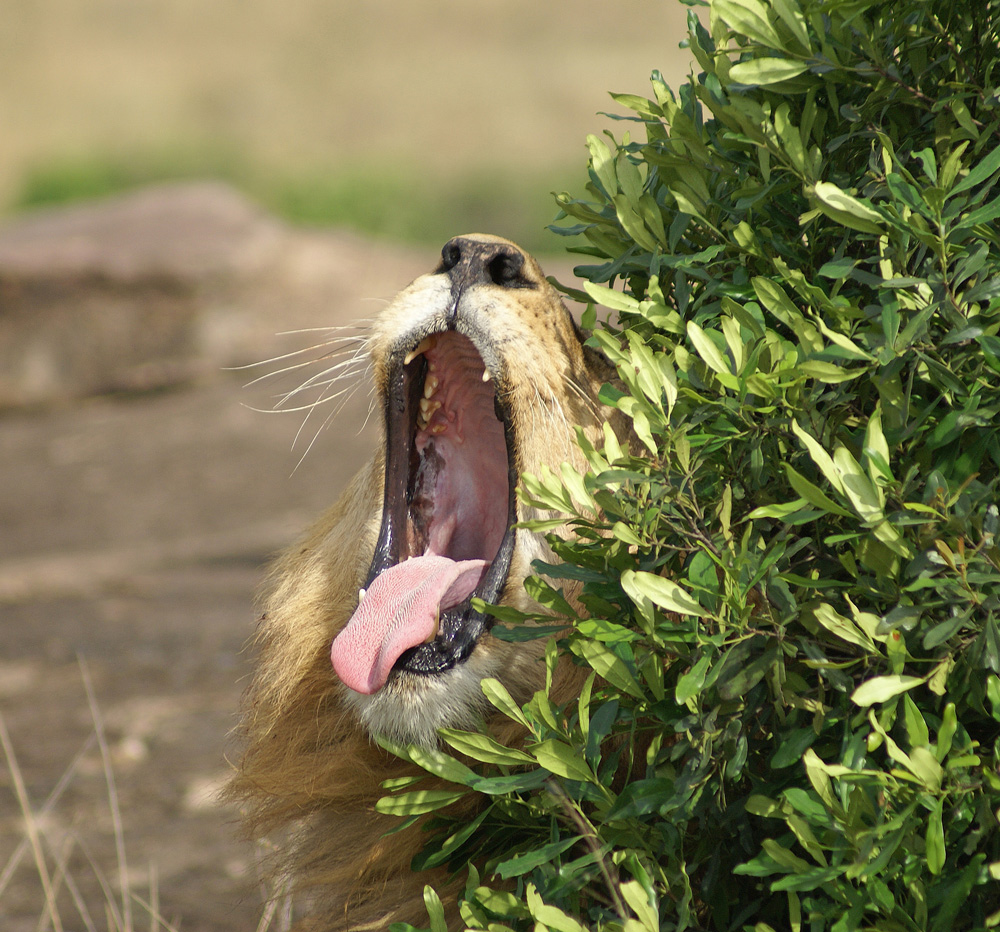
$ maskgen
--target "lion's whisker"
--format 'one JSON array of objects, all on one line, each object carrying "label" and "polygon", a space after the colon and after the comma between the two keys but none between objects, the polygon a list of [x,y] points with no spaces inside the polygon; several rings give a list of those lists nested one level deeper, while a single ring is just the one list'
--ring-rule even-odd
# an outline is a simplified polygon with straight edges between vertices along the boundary
[{"label": "lion's whisker", "polygon": [[564,383],[576,396],[585,406],[588,412],[595,417],[599,417],[599,411],[598,406],[590,395],[572,378],[566,377]]},{"label": "lion's whisker", "polygon": [[[311,439],[296,464],[293,473],[297,470],[316,442],[320,435],[330,423],[332,419],[338,415],[343,406],[357,390],[359,384],[355,384],[344,390],[348,393],[330,412],[314,433]],[[292,446],[294,449],[309,417],[317,405],[313,405],[307,414],[295,435]],[[326,398],[320,402],[332,399]]]},{"label": "lion's whisker", "polygon": [[[306,403],[292,407],[275,407],[266,411],[265,413],[283,414],[294,413],[313,410],[329,402],[336,401],[345,395],[348,397],[356,391],[358,386],[354,384],[352,384],[333,394],[327,395]],[[339,403],[333,413],[336,414],[340,408]]]},{"label": "lion's whisker", "polygon": [[[321,388],[345,379],[354,374],[356,369],[358,375],[364,367],[364,359],[358,355],[329,367],[318,373],[284,394],[277,407],[283,405],[285,401],[307,390],[314,388]],[[335,373],[332,378],[323,378]]]},{"label": "lion's whisker", "polygon": [[368,409],[364,420],[358,432],[361,433],[367,426],[371,418],[375,411],[375,399],[374,386],[370,386],[368,393],[369,402]]},{"label": "lion's whisker", "polygon": [[[367,337],[361,333],[356,335],[338,337],[316,343],[262,360],[237,366],[226,367],[228,371],[239,371],[267,365],[307,353],[339,345],[343,347],[352,343],[367,343]],[[345,350],[343,348],[339,348],[318,358],[320,359],[335,355]],[[307,364],[314,360],[308,360],[303,364]],[[295,330],[287,333],[294,334]]]},{"label": "lion's whisker", "polygon": [[[311,366],[329,359],[334,358],[333,354],[308,360],[270,372],[264,374],[245,384],[245,388],[252,387],[269,379],[273,379],[299,369],[305,368]],[[359,357],[350,357],[353,360]]]},{"label": "lion's whisker", "polygon": [[300,328],[278,332],[277,336],[296,335],[310,333],[331,333],[349,330],[362,333],[366,333],[375,318],[360,318],[348,324],[334,325],[327,325],[322,327],[304,328]]}]

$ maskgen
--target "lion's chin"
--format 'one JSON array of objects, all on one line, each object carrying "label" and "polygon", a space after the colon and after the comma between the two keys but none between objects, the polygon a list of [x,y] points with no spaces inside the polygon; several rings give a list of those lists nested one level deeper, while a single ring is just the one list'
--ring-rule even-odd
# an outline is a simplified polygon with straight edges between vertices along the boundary
[{"label": "lion's chin", "polygon": [[442,672],[426,675],[396,669],[381,689],[369,696],[350,689],[343,689],[343,700],[370,734],[400,745],[416,744],[428,748],[435,747],[439,741],[437,731],[442,728],[475,729],[489,707],[480,684],[484,678],[502,676],[504,663],[495,652],[490,656],[481,644],[464,662]]}]

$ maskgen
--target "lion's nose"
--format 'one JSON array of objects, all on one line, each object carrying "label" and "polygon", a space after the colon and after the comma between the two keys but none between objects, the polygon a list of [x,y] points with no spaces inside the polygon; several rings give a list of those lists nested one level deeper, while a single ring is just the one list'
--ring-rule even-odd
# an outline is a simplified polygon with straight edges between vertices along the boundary
[{"label": "lion's nose", "polygon": [[474,285],[491,284],[509,288],[531,287],[531,283],[523,276],[525,259],[522,252],[512,245],[504,243],[486,242],[469,237],[460,236],[452,239],[442,248],[442,264],[438,271],[450,275],[453,289],[460,290]]}]

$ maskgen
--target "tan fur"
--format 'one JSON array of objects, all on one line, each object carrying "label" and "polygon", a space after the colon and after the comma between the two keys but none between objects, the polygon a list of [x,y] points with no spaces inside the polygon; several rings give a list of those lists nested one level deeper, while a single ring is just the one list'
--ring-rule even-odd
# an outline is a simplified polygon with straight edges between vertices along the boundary
[{"label": "tan fur", "polygon": [[[283,834],[273,866],[309,903],[308,916],[298,928],[316,930],[385,928],[392,920],[426,925],[421,889],[426,882],[441,886],[443,875],[411,873],[409,863],[423,842],[417,828],[382,837],[396,822],[375,812],[382,781],[412,772],[412,767],[380,749],[361,722],[370,701],[346,688],[331,669],[330,642],[355,611],[373,553],[381,519],[385,457],[381,452],[359,472],[335,505],[274,565],[266,588],[256,644],[258,662],[245,701],[241,730],[243,755],[227,794],[242,803],[247,830],[254,836]],[[498,390],[508,399],[518,431],[518,469],[535,473],[569,460],[581,472],[585,468],[571,428],[578,423],[597,442],[607,413],[596,404],[597,391],[614,373],[601,356],[582,346],[570,317],[535,262],[510,242],[493,237],[473,236],[454,241],[489,258],[493,250],[523,257],[522,276],[532,287],[511,288],[489,282],[476,283],[462,291],[462,314],[488,334],[479,348]],[[394,721],[416,716],[426,732],[425,710],[447,709],[457,693],[462,698],[440,724],[472,728],[487,705],[466,699],[460,688],[477,692],[481,676],[498,676],[518,701],[527,700],[543,683],[542,643],[509,644],[486,633],[460,668],[437,677],[394,673],[376,698],[389,704],[366,719],[371,729],[384,732]],[[376,386],[384,399],[388,358],[402,336],[412,342],[441,326],[450,295],[448,274],[440,272],[420,277],[394,300],[375,323],[369,344]],[[526,609],[534,608],[521,585],[533,559],[552,557],[543,539],[520,530],[502,602]],[[557,691],[567,698],[578,687],[579,671],[567,662],[558,673]],[[519,738],[508,722],[491,725],[503,741]]]}]

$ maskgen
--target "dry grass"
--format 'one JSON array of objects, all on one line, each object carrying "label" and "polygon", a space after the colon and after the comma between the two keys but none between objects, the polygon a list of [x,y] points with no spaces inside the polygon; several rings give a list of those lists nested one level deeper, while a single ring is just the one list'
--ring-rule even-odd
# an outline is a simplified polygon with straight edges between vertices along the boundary
[{"label": "dry grass", "polygon": [[[178,932],[160,913],[155,870],[151,870],[149,888],[143,896],[130,881],[121,813],[110,751],[99,706],[96,701],[86,665],[81,661],[80,667],[94,729],[43,804],[37,807],[29,797],[21,769],[4,720],[0,714],[0,743],[21,819],[21,837],[0,873],[0,916],[3,912],[4,893],[18,880],[22,871],[33,869],[43,892],[44,900],[40,907],[36,932],[61,932],[82,927],[89,932],[105,929],[109,932],[135,932],[147,928],[152,932]],[[56,816],[61,799],[72,782],[81,761],[92,750],[95,742],[99,750],[107,792],[107,803],[113,827],[116,856],[116,877],[110,877],[91,855],[85,838],[74,832],[67,832]],[[100,925],[89,909],[70,865],[71,855],[82,852],[83,860],[104,892],[105,914]]]}]

